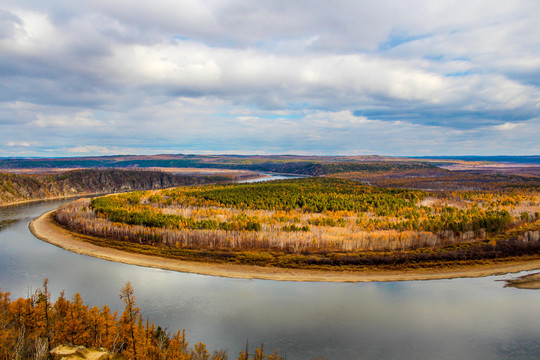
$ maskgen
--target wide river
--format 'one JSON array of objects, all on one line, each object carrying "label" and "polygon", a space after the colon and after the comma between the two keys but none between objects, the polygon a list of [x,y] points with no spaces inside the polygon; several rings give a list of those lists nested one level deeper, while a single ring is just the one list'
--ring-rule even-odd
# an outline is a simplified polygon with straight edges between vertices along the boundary
[{"label": "wide river", "polygon": [[27,230],[31,219],[68,201],[64,200],[0,208],[0,289],[11,292],[13,298],[30,295],[47,276],[54,299],[63,289],[69,298],[78,291],[87,304],[121,309],[119,291],[128,280],[135,289],[136,301],[146,318],[172,331],[185,328],[190,342],[206,341],[210,349],[227,349],[232,360],[249,341],[250,350],[263,341],[267,350],[279,349],[288,360],[321,358],[338,359],[540,359],[540,290],[525,290],[506,288],[501,280],[515,278],[517,274],[469,279],[368,283],[322,283],[232,279],[174,272],[110,262],[69,252],[38,240]]}]

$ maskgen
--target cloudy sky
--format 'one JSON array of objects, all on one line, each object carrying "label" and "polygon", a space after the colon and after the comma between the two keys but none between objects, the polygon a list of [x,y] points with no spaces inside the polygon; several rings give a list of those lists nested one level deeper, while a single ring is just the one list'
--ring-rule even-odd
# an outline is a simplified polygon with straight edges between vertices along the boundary
[{"label": "cloudy sky", "polygon": [[175,153],[301,154],[458,155],[540,154],[540,2],[512,0],[460,1],[346,1],[288,0],[278,1],[224,0],[101,0],[89,1],[57,0],[0,0],[0,156],[62,156]]}]

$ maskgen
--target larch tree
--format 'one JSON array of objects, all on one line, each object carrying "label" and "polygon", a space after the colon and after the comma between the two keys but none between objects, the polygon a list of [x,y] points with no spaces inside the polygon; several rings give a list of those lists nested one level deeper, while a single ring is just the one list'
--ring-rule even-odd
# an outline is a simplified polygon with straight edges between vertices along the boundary
[{"label": "larch tree", "polygon": [[138,329],[138,323],[140,320],[140,309],[136,306],[135,301],[134,292],[130,282],[127,282],[121,291],[120,296],[124,303],[124,310],[119,320],[120,329],[119,330],[121,339],[124,341],[124,347],[123,352],[129,358],[136,360],[138,359],[137,347]]}]

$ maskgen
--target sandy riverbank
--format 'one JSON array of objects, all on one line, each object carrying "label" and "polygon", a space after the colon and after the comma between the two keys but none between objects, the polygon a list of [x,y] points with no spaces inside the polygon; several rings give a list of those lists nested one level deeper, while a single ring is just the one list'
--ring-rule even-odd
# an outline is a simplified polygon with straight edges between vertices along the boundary
[{"label": "sandy riverbank", "polygon": [[466,277],[479,277],[504,274],[528,270],[540,269],[540,258],[521,261],[496,262],[463,267],[451,267],[440,269],[419,269],[399,271],[386,271],[382,270],[364,271],[330,271],[289,269],[246,265],[224,264],[183,261],[127,252],[109,248],[97,246],[84,241],[82,236],[64,229],[55,223],[52,217],[54,211],[50,211],[33,220],[30,224],[30,230],[37,238],[70,251],[99,258],[110,261],[182,272],[224,277],[250,279],[261,279],[285,281],[310,281],[343,282],[398,281],[444,279]]}]

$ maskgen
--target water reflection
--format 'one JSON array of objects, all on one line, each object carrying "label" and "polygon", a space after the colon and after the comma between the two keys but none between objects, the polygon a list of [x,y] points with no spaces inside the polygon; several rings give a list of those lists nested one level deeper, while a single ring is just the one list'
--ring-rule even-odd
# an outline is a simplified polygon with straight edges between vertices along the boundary
[{"label": "water reflection", "polygon": [[13,292],[13,297],[25,296],[41,285],[43,278],[48,277],[54,298],[64,289],[68,298],[78,291],[89,305],[108,305],[114,309],[121,309],[119,290],[126,281],[132,281],[138,304],[149,319],[172,330],[186,328],[190,342],[206,341],[211,349],[228,348],[231,359],[248,342],[253,345],[264,341],[266,349],[280,348],[288,359],[311,359],[317,357],[339,359],[537,359],[540,352],[540,292],[506,288],[499,280],[516,276],[496,276],[488,278],[356,284],[279,282],[264,280],[231,279],[174,272],[115,263],[71,253],[36,239],[27,230],[29,219],[58,206],[61,202],[52,202],[0,209],[0,265],[0,288]]},{"label": "water reflection", "polygon": [[310,176],[302,175],[290,175],[282,174],[268,173],[258,172],[262,175],[265,175],[266,177],[257,178],[238,181],[238,183],[250,183],[263,182],[271,180],[282,180],[300,178],[308,177]]}]

